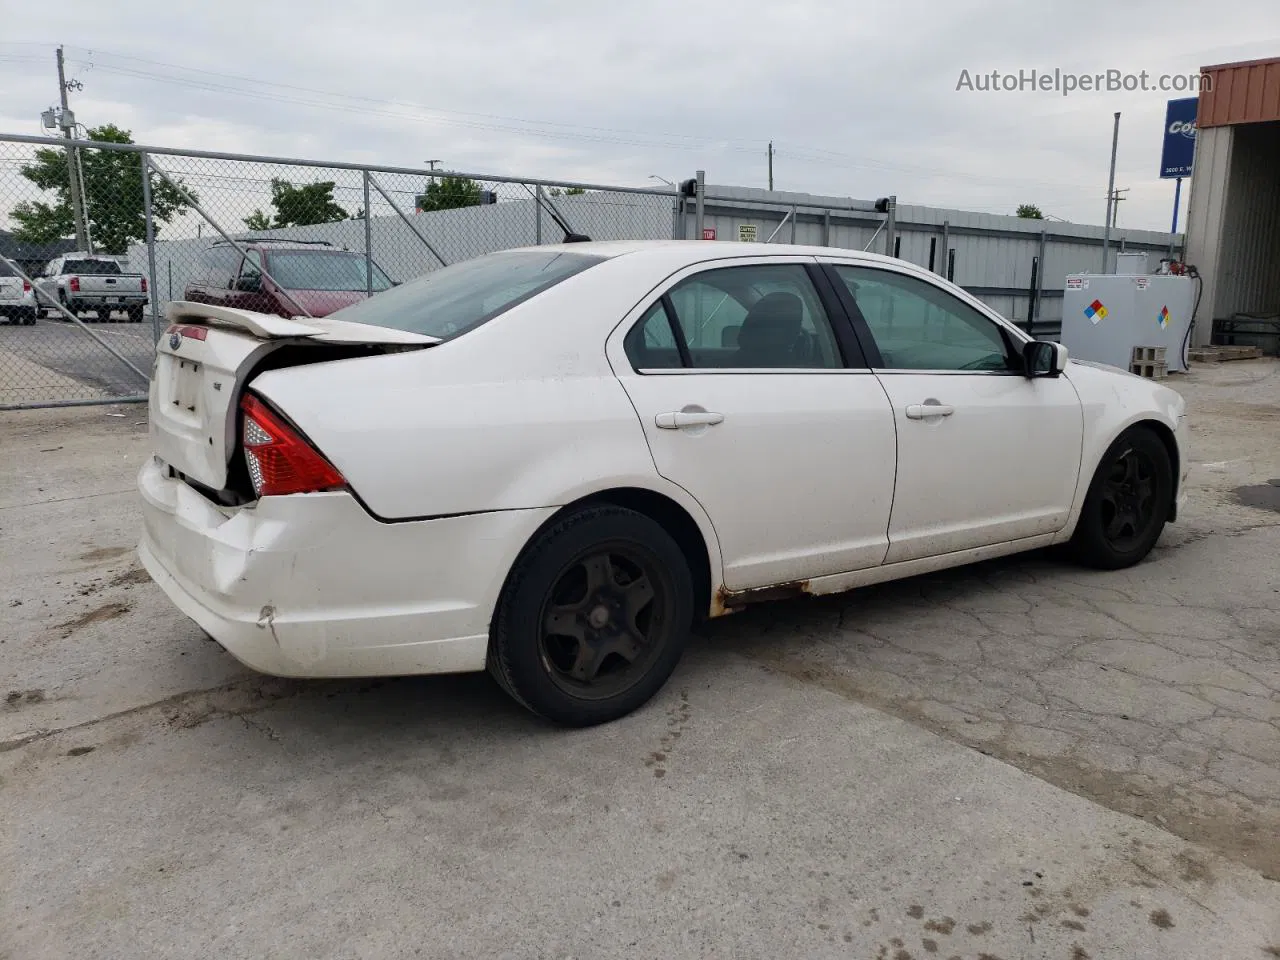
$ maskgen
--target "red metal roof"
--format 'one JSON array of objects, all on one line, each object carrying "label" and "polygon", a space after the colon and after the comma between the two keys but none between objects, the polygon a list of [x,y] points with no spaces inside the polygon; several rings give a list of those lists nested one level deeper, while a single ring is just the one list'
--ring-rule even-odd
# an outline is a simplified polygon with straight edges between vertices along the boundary
[{"label": "red metal roof", "polygon": [[1209,127],[1280,120],[1280,57],[1268,59],[1216,65],[1203,67],[1201,71],[1208,79],[1199,97],[1197,127]]}]

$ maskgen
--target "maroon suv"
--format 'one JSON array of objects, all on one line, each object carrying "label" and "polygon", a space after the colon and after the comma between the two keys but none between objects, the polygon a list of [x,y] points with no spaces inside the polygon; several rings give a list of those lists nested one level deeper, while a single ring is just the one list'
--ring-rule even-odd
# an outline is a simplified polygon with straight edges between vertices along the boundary
[{"label": "maroon suv", "polygon": [[204,254],[196,279],[186,285],[185,300],[293,317],[301,314],[300,306],[313,317],[322,317],[366,298],[370,289],[375,294],[394,285],[376,263],[372,263],[362,254],[336,248],[325,242],[256,239],[238,242],[245,255],[225,241],[216,242]]}]

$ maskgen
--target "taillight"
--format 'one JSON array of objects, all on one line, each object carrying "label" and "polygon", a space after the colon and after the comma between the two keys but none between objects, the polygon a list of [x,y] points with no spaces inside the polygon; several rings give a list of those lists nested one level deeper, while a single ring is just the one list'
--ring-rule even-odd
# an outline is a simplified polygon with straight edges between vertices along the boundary
[{"label": "taillight", "polygon": [[246,394],[239,405],[243,414],[243,448],[248,469],[255,493],[258,497],[326,491],[345,488],[346,482],[340,472],[291,427],[256,397]]},{"label": "taillight", "polygon": [[68,286],[71,292],[80,292],[80,278],[77,276],[71,276],[68,281]]},{"label": "taillight", "polygon": [[29,281],[23,279],[22,285],[22,289],[24,294],[31,292],[32,287]]},{"label": "taillight", "polygon": [[148,292],[148,284],[147,280],[144,276],[141,280],[141,292],[144,294]]}]

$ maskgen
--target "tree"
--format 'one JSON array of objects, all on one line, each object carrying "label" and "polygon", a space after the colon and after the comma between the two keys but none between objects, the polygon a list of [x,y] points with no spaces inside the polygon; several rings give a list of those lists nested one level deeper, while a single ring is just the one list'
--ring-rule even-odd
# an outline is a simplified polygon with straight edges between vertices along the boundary
[{"label": "tree", "polygon": [[1044,219],[1044,215],[1038,206],[1034,204],[1024,204],[1018,206],[1016,212],[1016,216],[1020,218],[1033,219]]},{"label": "tree", "polygon": [[[92,243],[96,251],[114,254],[126,254],[130,242],[140,242],[146,237],[141,160],[137,153],[80,148],[79,152],[85,213]],[[9,213],[16,226],[15,235],[25,242],[44,244],[75,234],[70,192],[67,152],[61,148],[42,148],[35,151],[34,161],[21,167],[20,174],[41,189],[55,194],[54,202],[39,200],[19,202]],[[157,236],[162,225],[187,212],[187,205],[176,187],[158,175],[151,177],[152,215]],[[111,124],[87,130],[90,141],[132,144],[131,132]],[[194,192],[183,183],[182,190],[198,201]]]},{"label": "tree", "polygon": [[548,191],[550,196],[555,197],[581,195],[586,193],[586,189],[579,187],[570,187],[562,189],[553,187]]},{"label": "tree", "polygon": [[271,229],[272,225],[271,218],[260,209],[256,209],[253,213],[243,221],[247,229],[251,231],[261,231]]},{"label": "tree", "polygon": [[483,201],[483,191],[479,183],[466,177],[443,176],[431,180],[424,194],[416,197],[416,206],[418,210],[426,212],[480,205]]},{"label": "tree", "polygon": [[287,181],[276,178],[271,178],[272,205],[275,210],[274,219],[270,219],[259,208],[243,221],[249,230],[311,225],[345,220],[349,218],[348,212],[334,201],[333,192],[335,185],[334,181],[319,181],[297,187]]}]

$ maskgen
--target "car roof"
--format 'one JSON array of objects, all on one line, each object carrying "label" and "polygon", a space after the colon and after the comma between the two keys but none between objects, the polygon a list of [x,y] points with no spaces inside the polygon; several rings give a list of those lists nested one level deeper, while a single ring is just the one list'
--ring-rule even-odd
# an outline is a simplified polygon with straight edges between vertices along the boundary
[{"label": "car roof", "polygon": [[725,258],[783,256],[816,256],[865,261],[878,264],[903,262],[883,255],[848,249],[810,245],[778,244],[751,242],[681,240],[644,240],[640,241],[596,241],[554,244],[520,249],[584,254],[610,258],[623,257],[654,257],[669,263],[682,260],[690,264]]}]

